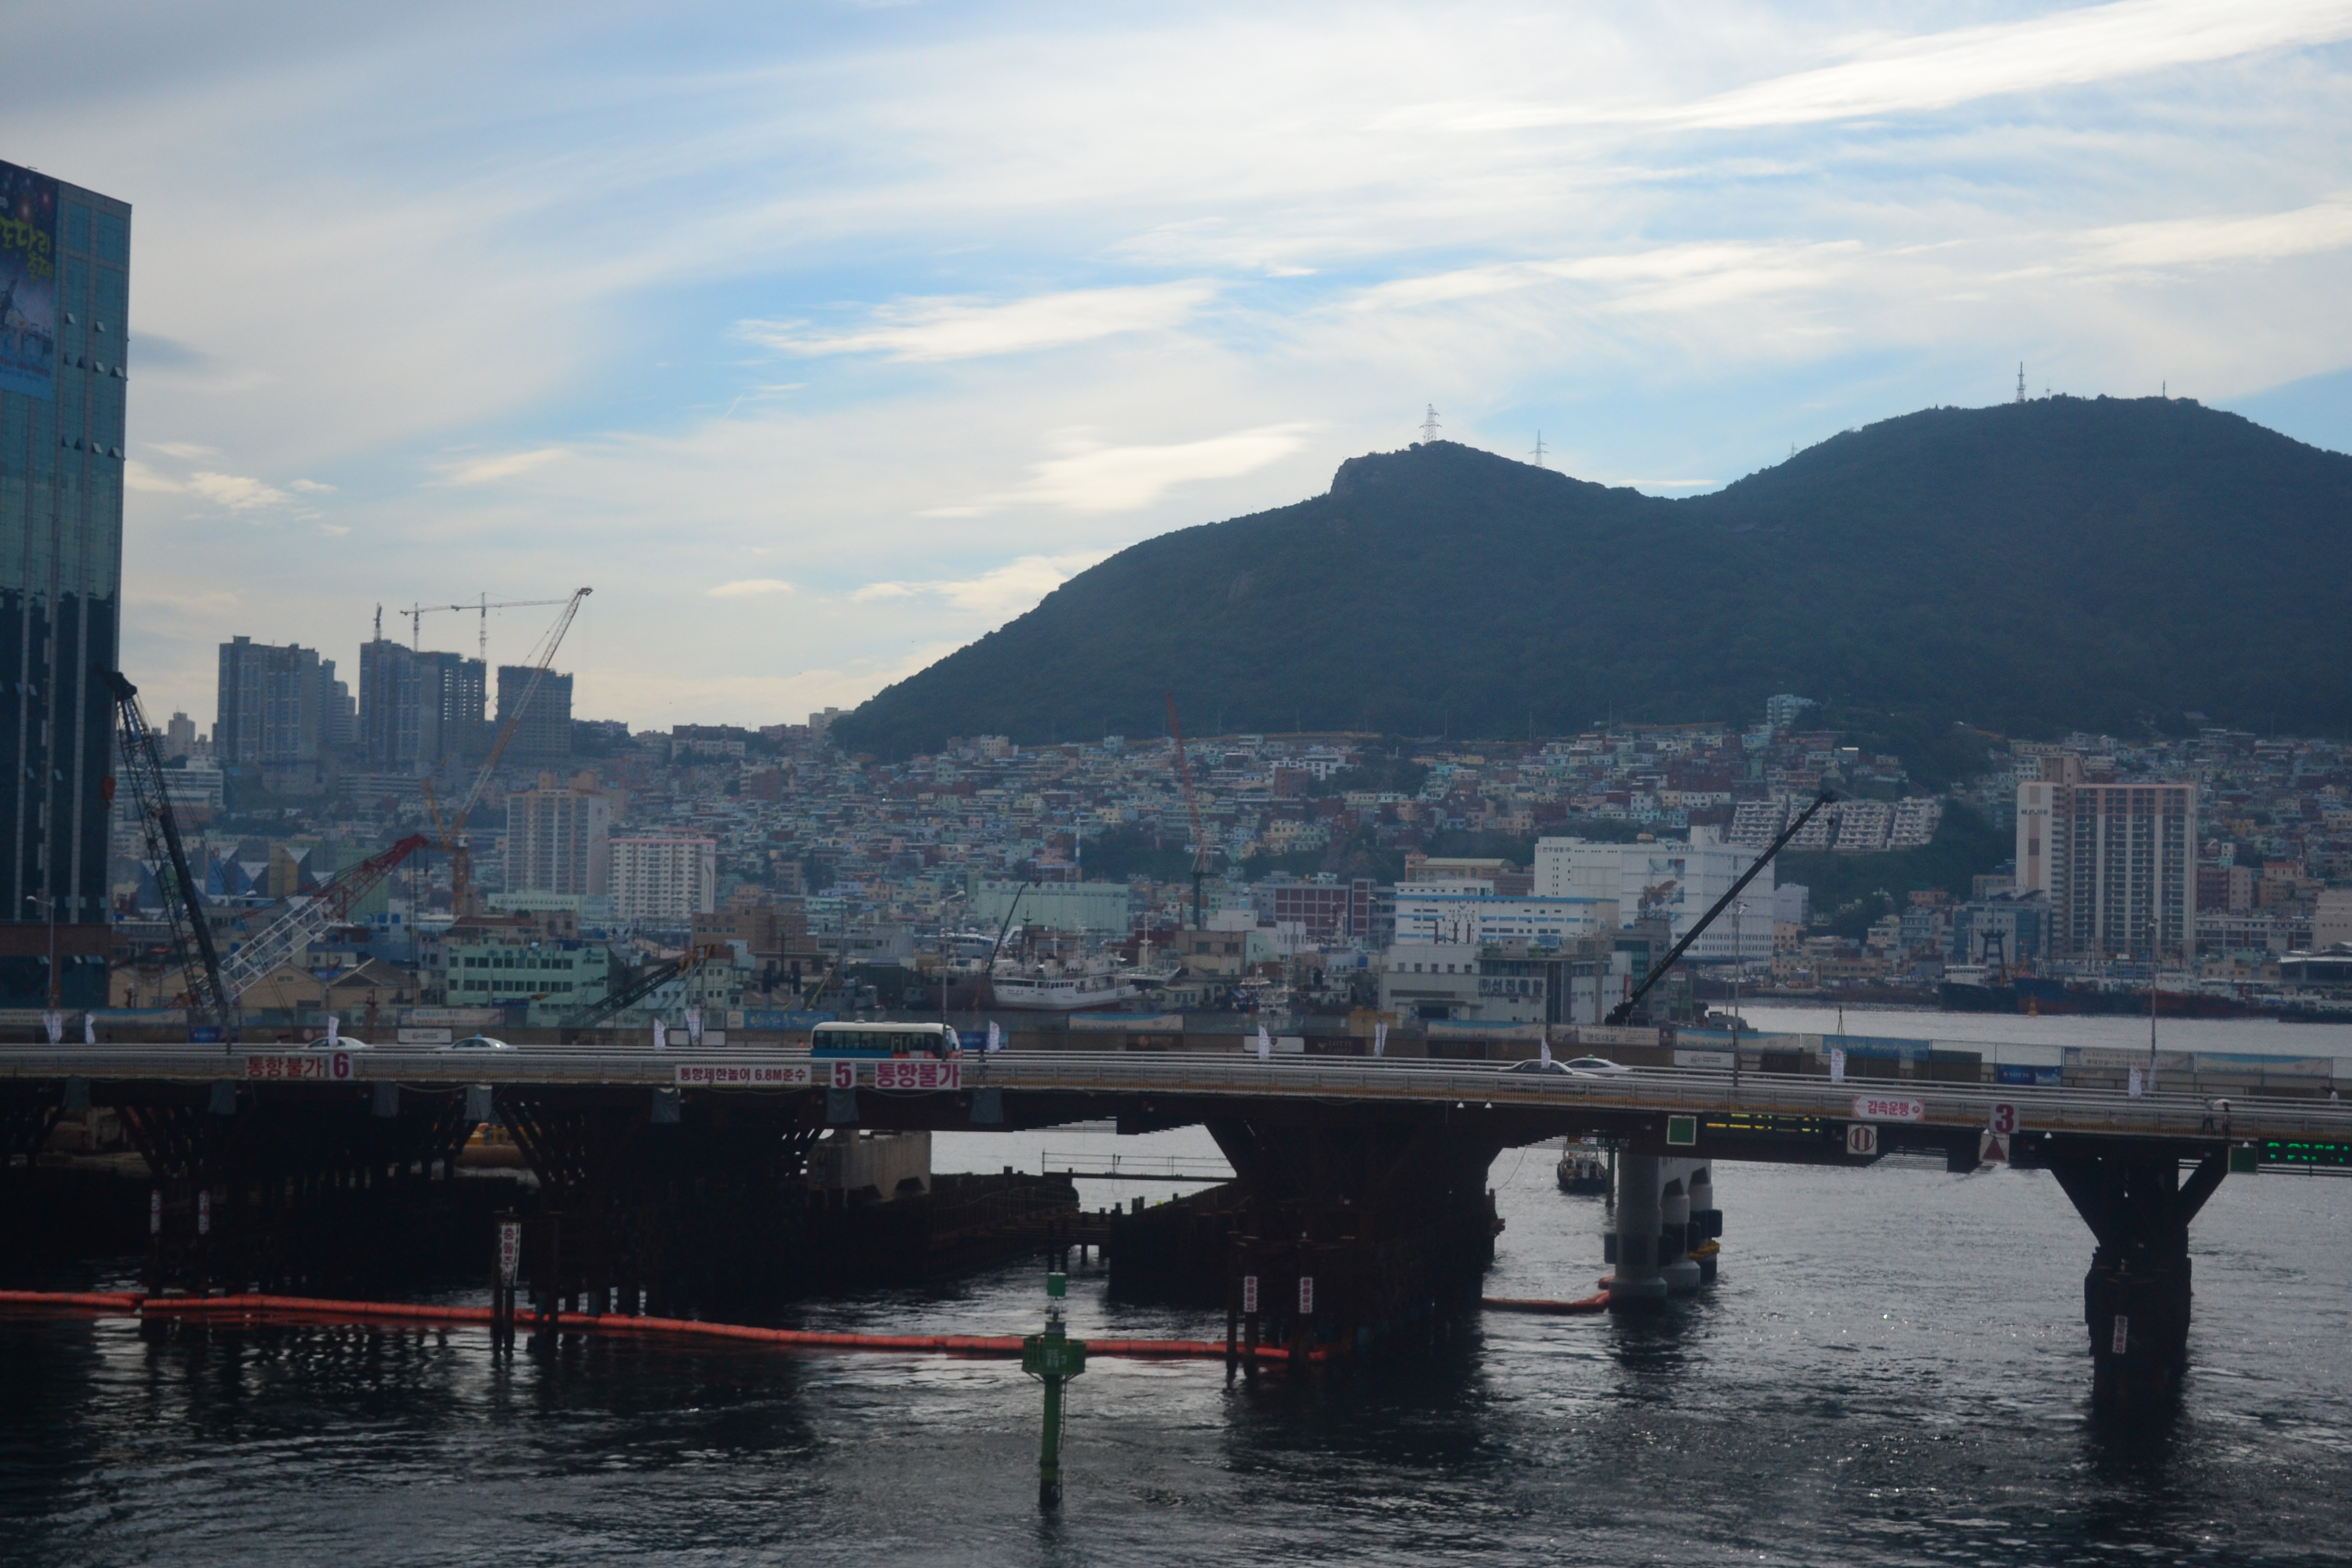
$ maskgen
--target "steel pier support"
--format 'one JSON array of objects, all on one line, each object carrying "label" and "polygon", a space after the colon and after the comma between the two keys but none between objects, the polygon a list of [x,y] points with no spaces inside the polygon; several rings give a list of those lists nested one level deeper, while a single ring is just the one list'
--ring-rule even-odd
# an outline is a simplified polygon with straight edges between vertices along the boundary
[{"label": "steel pier support", "polygon": [[2094,1407],[2118,1415],[2159,1410],[2177,1399],[2186,1367],[2192,1294],[2188,1226],[2227,1172],[2227,1149],[2212,1147],[2183,1183],[2179,1156],[2172,1152],[2053,1155],[2045,1161],[2097,1239],[2093,1262],[2084,1282],[2084,1314],[2094,1361]]}]

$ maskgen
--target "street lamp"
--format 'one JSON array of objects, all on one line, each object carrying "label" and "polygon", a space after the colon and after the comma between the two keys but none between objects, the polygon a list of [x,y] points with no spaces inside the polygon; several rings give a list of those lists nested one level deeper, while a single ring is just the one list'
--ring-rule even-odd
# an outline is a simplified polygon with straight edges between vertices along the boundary
[{"label": "street lamp", "polygon": [[60,1005],[61,993],[58,973],[56,914],[56,900],[52,897],[27,894],[26,901],[44,907],[48,925],[48,996],[47,1006],[54,1011]]}]

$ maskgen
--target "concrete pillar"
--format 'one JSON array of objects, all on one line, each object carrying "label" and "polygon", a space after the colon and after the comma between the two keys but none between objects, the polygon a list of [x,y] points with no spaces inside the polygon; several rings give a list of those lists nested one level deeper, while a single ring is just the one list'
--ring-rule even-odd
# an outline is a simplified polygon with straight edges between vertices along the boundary
[{"label": "concrete pillar", "polygon": [[1661,1277],[1671,1294],[1695,1293],[1700,1283],[1700,1268],[1688,1256],[1690,1205],[1686,1184],[1696,1163],[1685,1159],[1672,1159],[1662,1162],[1659,1253]]},{"label": "concrete pillar", "polygon": [[[1690,1209],[1690,1243],[1696,1248],[1706,1241],[1718,1239],[1722,1233],[1722,1214],[1716,1205],[1711,1184],[1711,1169],[1706,1163],[1698,1163],[1687,1181]],[[1712,1252],[1698,1260],[1701,1285],[1713,1284],[1717,1275],[1717,1258]]]},{"label": "concrete pillar", "polygon": [[1615,1270],[1608,1291],[1611,1308],[1637,1308],[1652,1306],[1664,1300],[1667,1287],[1659,1271],[1658,1239],[1661,1227],[1662,1159],[1658,1156],[1626,1153],[1620,1158],[1616,1215],[1618,1242]]}]

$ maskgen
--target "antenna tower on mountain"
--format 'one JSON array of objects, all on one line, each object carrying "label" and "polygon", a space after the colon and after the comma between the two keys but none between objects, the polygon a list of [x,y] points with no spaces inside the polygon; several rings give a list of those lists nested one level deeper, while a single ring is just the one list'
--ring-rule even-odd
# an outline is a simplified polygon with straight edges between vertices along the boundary
[{"label": "antenna tower on mountain", "polygon": [[1539,468],[1543,467],[1547,449],[1539,429],[1537,442],[1532,453],[1534,463]]},{"label": "antenna tower on mountain", "polygon": [[1421,428],[1424,444],[1434,441],[1441,427],[1436,411],[1433,405],[1427,405],[1425,417]]},{"label": "antenna tower on mountain", "polygon": [[2019,369],[2016,400],[2020,405],[2027,400],[2023,364],[2021,361]]}]

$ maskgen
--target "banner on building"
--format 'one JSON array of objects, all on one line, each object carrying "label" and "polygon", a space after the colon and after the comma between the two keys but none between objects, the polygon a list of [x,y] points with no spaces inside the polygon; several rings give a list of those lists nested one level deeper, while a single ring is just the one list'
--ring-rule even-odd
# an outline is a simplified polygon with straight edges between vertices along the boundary
[{"label": "banner on building", "polygon": [[58,181],[12,163],[0,162],[0,389],[54,402],[58,341]]}]

